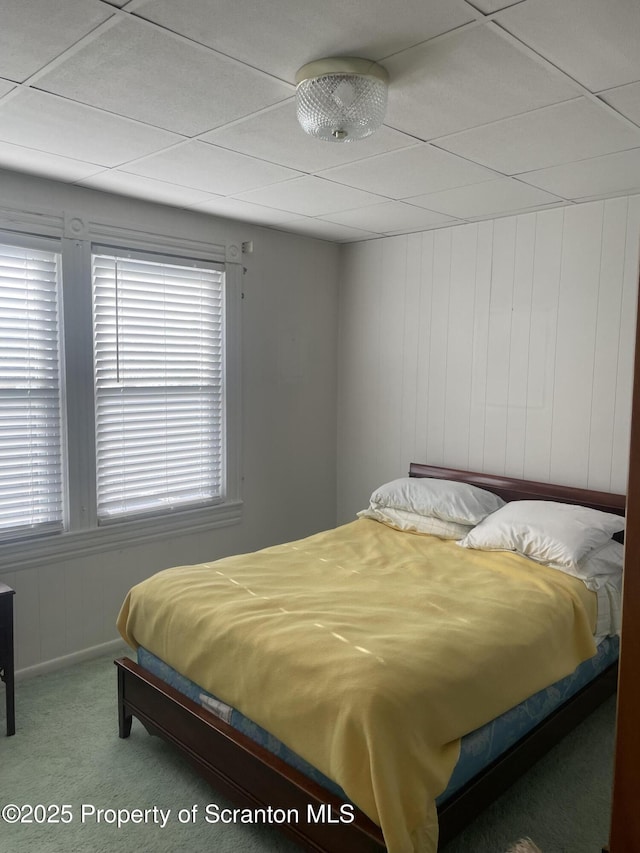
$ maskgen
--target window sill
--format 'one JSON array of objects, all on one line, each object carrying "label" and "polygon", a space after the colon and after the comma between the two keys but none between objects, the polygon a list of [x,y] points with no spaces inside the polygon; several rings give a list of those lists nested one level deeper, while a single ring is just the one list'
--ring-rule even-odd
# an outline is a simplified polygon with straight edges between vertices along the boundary
[{"label": "window sill", "polygon": [[241,523],[243,503],[236,499],[223,504],[129,521],[110,524],[84,531],[66,532],[29,540],[24,540],[0,545],[0,571],[9,572],[66,559],[80,557],[128,546],[134,546],[148,542],[197,533],[216,528]]}]

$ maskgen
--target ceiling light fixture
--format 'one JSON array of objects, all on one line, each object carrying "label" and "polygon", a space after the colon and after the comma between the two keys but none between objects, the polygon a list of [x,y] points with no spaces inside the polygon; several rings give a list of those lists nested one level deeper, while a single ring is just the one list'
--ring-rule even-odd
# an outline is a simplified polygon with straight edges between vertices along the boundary
[{"label": "ceiling light fixture", "polygon": [[298,120],[305,133],[322,140],[336,142],[349,142],[368,137],[382,125],[386,109],[388,73],[383,67],[373,61],[359,58],[347,57],[322,59],[304,65],[296,74],[296,107]]}]

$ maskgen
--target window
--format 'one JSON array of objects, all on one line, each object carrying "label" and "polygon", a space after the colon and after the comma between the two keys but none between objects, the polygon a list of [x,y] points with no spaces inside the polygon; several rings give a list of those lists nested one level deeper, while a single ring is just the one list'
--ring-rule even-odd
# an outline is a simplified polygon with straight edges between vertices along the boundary
[{"label": "window", "polygon": [[5,217],[0,213],[0,311],[0,560],[13,569],[178,536],[194,535],[241,521],[241,314],[242,268],[237,247],[177,235],[172,237],[107,223],[89,223],[68,210],[63,218],[18,212]]},{"label": "window", "polygon": [[46,247],[50,244],[28,240],[24,245],[0,245],[0,541],[62,530],[64,522],[63,423],[61,412],[61,389],[59,311],[60,255]]},{"label": "window", "polygon": [[92,261],[94,343],[97,516],[100,523],[218,502],[225,498],[224,266],[142,254],[95,249]]}]

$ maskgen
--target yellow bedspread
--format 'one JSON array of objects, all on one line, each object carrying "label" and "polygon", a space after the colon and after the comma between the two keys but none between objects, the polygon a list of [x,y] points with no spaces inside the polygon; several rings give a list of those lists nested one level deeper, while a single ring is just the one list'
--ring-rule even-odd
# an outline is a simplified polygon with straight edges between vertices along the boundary
[{"label": "yellow bedspread", "polygon": [[446,786],[459,754],[459,738],[571,671],[594,653],[595,596],[578,580],[513,554],[471,551],[439,539],[396,531],[370,519],[362,520],[292,543],[196,566],[168,569],[131,589],[117,621],[122,636],[134,648],[141,645],[269,731],[336,782],[369,817],[381,826],[389,853],[433,853],[437,846],[437,820],[434,799]]}]

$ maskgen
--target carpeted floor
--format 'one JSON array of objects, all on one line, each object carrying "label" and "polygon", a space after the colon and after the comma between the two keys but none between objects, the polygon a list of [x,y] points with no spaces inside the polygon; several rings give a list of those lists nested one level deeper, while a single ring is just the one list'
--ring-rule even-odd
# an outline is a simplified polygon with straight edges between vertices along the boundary
[{"label": "carpeted floor", "polygon": [[[159,739],[150,737],[136,720],[129,740],[120,740],[117,735],[115,668],[108,657],[17,683],[17,735],[11,738],[0,737],[0,808],[8,804],[67,805],[57,816],[59,822],[37,823],[44,815],[42,808],[34,811],[31,824],[0,823],[0,853],[173,853],[184,850],[193,853],[293,853],[300,849],[273,829],[265,826],[208,824],[202,817],[207,804],[229,805],[198,777],[183,759]],[[599,853],[608,833],[615,704],[611,699],[566,739],[443,851],[447,853],[503,853],[514,840],[528,834],[545,853]],[[154,809],[171,810],[164,828],[158,823],[118,826],[98,820],[92,809]],[[0,709],[0,732],[4,730],[4,711]],[[195,822],[186,812],[198,807]],[[179,823],[178,812],[182,809],[186,823]],[[48,818],[57,817],[49,808]]]}]

